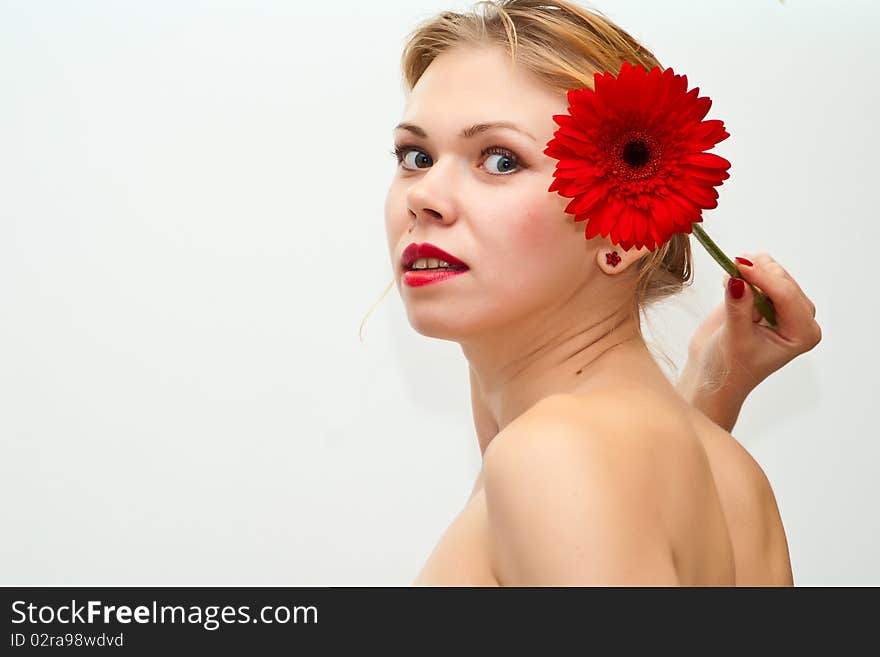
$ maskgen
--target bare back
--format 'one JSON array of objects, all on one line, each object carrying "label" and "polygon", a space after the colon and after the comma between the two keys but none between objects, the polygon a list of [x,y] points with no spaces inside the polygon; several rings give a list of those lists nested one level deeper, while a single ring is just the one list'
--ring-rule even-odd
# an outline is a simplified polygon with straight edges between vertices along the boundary
[{"label": "bare back", "polygon": [[[703,459],[682,458],[690,449],[679,450],[674,440],[664,447],[671,481],[678,482],[665,493],[671,518],[670,537],[680,584],[687,586],[784,586],[793,584],[787,543],[779,512],[769,482],[758,464],[732,436],[695,409],[684,404],[686,416]],[[429,586],[499,586],[500,582],[493,571],[489,554],[489,526],[481,473],[467,502],[441,538],[413,584]],[[502,439],[503,430],[493,440]]]},{"label": "bare back", "polygon": [[716,487],[719,493],[734,549],[737,586],[792,586],[793,582],[788,545],[782,521],[771,485],[760,466],[749,453],[733,436],[695,409],[691,409],[691,420],[697,431],[710,463]]}]

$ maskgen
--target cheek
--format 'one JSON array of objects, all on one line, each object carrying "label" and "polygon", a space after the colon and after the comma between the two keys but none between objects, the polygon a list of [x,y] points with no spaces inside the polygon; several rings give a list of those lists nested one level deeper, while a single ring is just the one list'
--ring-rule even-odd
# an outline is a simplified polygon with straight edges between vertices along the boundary
[{"label": "cheek", "polygon": [[488,266],[480,272],[486,290],[491,290],[486,302],[500,322],[532,312],[560,298],[572,295],[584,282],[589,273],[589,243],[584,239],[583,223],[575,223],[553,200],[535,193],[505,206],[504,211],[494,213],[494,220],[487,225],[477,239]]},{"label": "cheek", "polygon": [[521,205],[510,226],[508,237],[515,250],[511,255],[527,263],[533,271],[547,283],[563,277],[579,278],[588,268],[584,266],[589,260],[590,246],[584,236],[584,222],[574,222],[572,216],[566,215],[551,198],[543,198],[538,201],[525,202]]}]

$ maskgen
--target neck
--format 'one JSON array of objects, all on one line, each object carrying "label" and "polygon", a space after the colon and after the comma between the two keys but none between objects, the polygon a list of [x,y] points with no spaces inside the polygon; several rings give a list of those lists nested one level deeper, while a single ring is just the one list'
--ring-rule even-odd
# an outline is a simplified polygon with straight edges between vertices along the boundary
[{"label": "neck", "polygon": [[541,399],[556,393],[582,392],[598,385],[606,385],[638,377],[665,377],[651,355],[638,330],[637,318],[619,314],[611,314],[562,334],[549,332],[537,339],[530,327],[521,325],[515,329],[496,332],[485,341],[470,341],[461,345],[471,369],[472,396],[481,454],[498,432]]}]

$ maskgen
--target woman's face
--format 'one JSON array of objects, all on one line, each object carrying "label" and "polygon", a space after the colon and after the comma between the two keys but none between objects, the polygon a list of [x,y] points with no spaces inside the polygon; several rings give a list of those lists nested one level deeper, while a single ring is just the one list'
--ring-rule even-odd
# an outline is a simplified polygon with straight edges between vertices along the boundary
[{"label": "woman's face", "polygon": [[[431,63],[408,97],[401,122],[417,126],[425,135],[401,128],[394,130],[395,147],[404,148],[385,202],[386,233],[396,281],[411,324],[421,334],[456,341],[529,318],[558,315],[553,311],[598,273],[595,263],[596,240],[584,240],[584,225],[563,211],[571,199],[547,191],[557,162],[542,152],[558,127],[551,115],[567,113],[566,95],[553,92],[520,70],[511,69],[509,57],[502,49],[460,48],[445,52]],[[402,252],[412,242],[434,244],[468,265],[467,272],[421,286],[409,286],[403,277]],[[502,121],[511,122],[521,129],[493,128],[465,138],[460,134],[467,126]]]}]

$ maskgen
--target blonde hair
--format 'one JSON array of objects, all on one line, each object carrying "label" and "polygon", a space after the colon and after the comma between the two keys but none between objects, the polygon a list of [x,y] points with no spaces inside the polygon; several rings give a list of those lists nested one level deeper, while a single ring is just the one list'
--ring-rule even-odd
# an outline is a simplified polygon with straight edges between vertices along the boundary
[{"label": "blonde hair", "polygon": [[[563,95],[570,89],[587,87],[593,89],[593,73],[611,72],[616,76],[624,61],[643,65],[647,70],[660,65],[654,55],[629,34],[597,11],[589,11],[564,0],[485,0],[474,4],[474,10],[485,6],[489,12],[472,11],[465,13],[444,12],[419,23],[409,34],[401,57],[404,91],[409,94],[427,68],[439,55],[456,46],[503,47],[509,54],[512,62],[524,68],[553,90]],[[676,293],[692,282],[692,254],[688,234],[676,234],[668,242],[639,259],[635,303],[632,309],[640,334],[639,311],[654,302]]]}]

